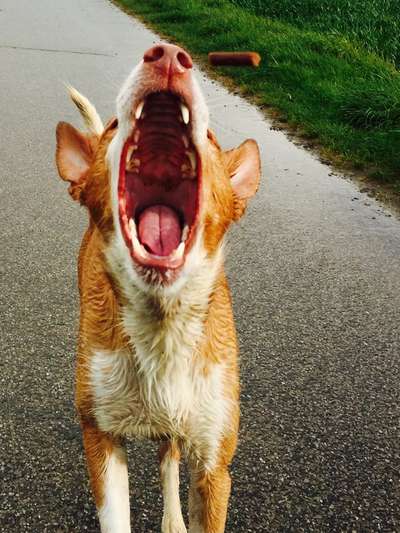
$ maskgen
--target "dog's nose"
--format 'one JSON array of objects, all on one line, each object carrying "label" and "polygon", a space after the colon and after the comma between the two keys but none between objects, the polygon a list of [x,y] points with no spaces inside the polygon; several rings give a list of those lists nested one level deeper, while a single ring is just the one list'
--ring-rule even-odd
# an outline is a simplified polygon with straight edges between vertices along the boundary
[{"label": "dog's nose", "polygon": [[163,43],[155,46],[146,51],[143,58],[145,63],[151,64],[155,67],[163,71],[169,75],[184,74],[193,67],[192,57],[183,49],[177,46]]}]

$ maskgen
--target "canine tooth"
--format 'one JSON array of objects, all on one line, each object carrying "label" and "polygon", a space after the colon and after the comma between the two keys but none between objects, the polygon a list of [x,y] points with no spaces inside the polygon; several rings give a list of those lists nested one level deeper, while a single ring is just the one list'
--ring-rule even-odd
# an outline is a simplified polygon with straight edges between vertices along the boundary
[{"label": "canine tooth", "polygon": [[181,242],[176,250],[176,257],[180,259],[181,258],[182,258],[184,253],[185,247],[185,243],[183,242]]},{"label": "canine tooth", "polygon": [[139,120],[141,116],[143,110],[144,104],[144,100],[142,100],[138,105],[135,112],[135,116],[137,120]]},{"label": "canine tooth", "polygon": [[129,219],[129,227],[132,239],[133,237],[137,238],[136,224],[135,223],[133,219]]},{"label": "canine tooth", "polygon": [[189,229],[188,225],[185,225],[182,232],[182,242],[185,242],[188,236],[189,230]]},{"label": "canine tooth", "polygon": [[175,249],[171,256],[171,259],[175,260],[177,259],[181,259],[183,256],[185,248],[185,244],[184,242],[180,242],[179,246]]},{"label": "canine tooth", "polygon": [[135,253],[142,256],[146,256],[147,254],[146,250],[136,237],[135,236],[132,240],[132,243]]},{"label": "canine tooth", "polygon": [[180,106],[183,122],[187,125],[189,122],[189,110],[185,104],[181,103]]},{"label": "canine tooth", "polygon": [[134,142],[137,143],[138,143],[140,136],[140,131],[138,130],[136,130],[134,134]]},{"label": "canine tooth", "polygon": [[195,154],[192,152],[186,152],[186,154],[188,157],[190,161],[192,169],[195,170],[196,170],[197,165],[196,158]]}]

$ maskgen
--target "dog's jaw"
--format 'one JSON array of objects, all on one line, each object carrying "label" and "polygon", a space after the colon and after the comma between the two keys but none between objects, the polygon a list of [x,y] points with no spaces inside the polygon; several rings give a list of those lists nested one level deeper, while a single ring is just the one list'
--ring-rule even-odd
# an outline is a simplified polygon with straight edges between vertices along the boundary
[{"label": "dog's jaw", "polygon": [[[138,107],[148,95],[168,89],[187,104],[190,117],[189,125],[191,142],[200,158],[207,148],[208,110],[202,93],[194,76],[190,72],[184,84],[179,78],[166,86],[164,78],[157,75],[142,61],[132,72],[124,84],[117,99],[118,129],[107,151],[107,161],[110,172],[112,208],[115,232],[106,252],[109,268],[118,280],[125,279],[124,285],[134,284],[146,292],[161,292],[165,294],[176,294],[193,273],[204,266],[207,255],[203,242],[204,227],[200,205],[192,240],[179,268],[166,268],[162,269],[148,268],[134,260],[133,255],[126,238],[126,228],[122,227],[119,190],[121,167],[121,157],[127,142],[138,123],[138,119],[135,113]],[[202,200],[201,182],[199,183],[199,204]]]}]

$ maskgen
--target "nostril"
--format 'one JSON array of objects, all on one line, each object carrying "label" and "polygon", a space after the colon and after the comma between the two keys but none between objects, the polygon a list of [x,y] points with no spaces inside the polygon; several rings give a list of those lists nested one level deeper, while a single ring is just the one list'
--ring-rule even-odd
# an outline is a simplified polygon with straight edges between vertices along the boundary
[{"label": "nostril", "polygon": [[191,57],[186,53],[182,51],[181,51],[177,54],[177,58],[179,62],[183,67],[187,69],[191,69],[193,65],[193,63]]},{"label": "nostril", "polygon": [[164,53],[164,49],[160,46],[156,46],[148,50],[144,55],[144,62],[153,62],[157,61],[163,57]]}]

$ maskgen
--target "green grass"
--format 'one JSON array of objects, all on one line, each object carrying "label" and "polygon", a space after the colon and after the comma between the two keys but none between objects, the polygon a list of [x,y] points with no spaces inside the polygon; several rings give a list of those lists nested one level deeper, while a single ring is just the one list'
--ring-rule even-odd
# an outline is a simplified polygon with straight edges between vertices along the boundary
[{"label": "green grass", "polygon": [[341,35],[392,62],[400,66],[400,0],[230,0],[234,4],[240,6],[258,15],[286,22],[303,29],[305,28],[335,35]]},{"label": "green grass", "polygon": [[[263,58],[259,69],[224,68],[219,70],[242,89],[245,94],[256,97],[261,106],[272,107],[278,110],[282,118],[301,133],[319,143],[339,161],[350,161],[357,168],[363,169],[382,180],[394,183],[400,189],[400,73],[393,64],[343,36],[324,33],[265,17],[243,7],[235,6],[230,0],[118,0],[120,4],[129,8],[156,29],[186,47],[199,58],[206,60],[206,53],[215,50],[257,50]],[[278,6],[278,1],[269,0],[269,4]],[[300,0],[292,0],[292,4],[301,4]],[[247,4],[255,4],[256,0],[248,0]],[[326,4],[329,0],[320,0],[319,4]],[[260,6],[264,6],[264,0],[258,0]],[[282,6],[290,0],[280,0]],[[334,3],[345,0],[330,0]]]}]

